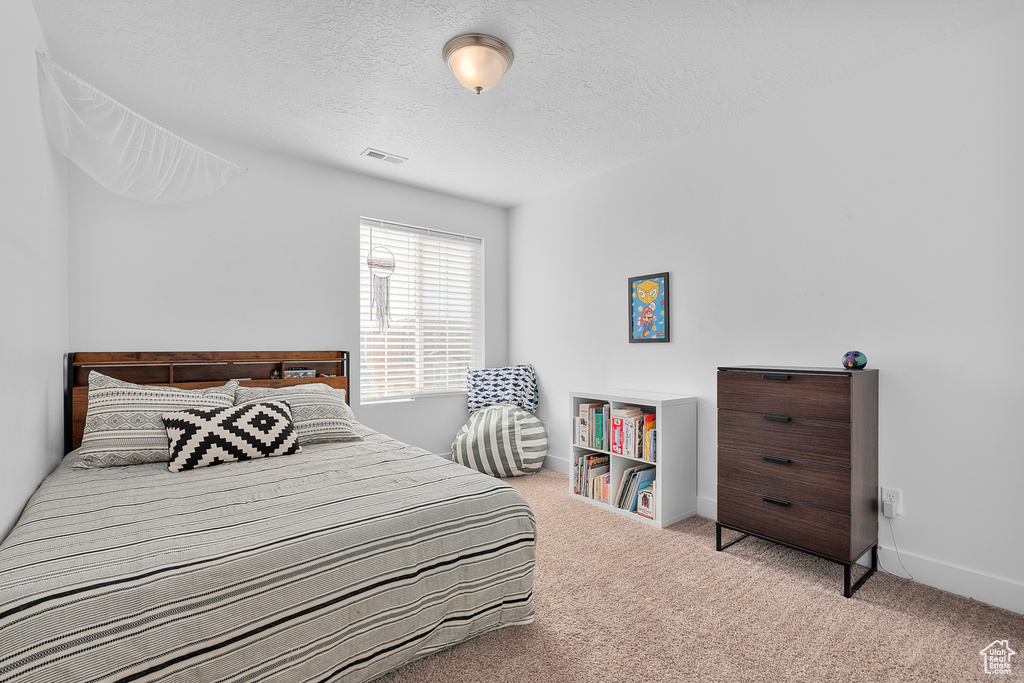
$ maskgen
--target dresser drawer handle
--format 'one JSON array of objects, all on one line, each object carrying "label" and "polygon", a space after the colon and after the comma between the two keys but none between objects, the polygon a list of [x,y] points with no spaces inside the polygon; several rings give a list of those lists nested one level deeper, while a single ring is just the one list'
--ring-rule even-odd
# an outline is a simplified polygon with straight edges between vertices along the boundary
[{"label": "dresser drawer handle", "polygon": [[790,460],[785,458],[771,456],[765,455],[762,459],[767,462],[783,465],[786,465],[790,464]]},{"label": "dresser drawer handle", "polygon": [[790,375],[786,374],[770,373],[762,374],[762,379],[767,380],[786,381],[790,379]]},{"label": "dresser drawer handle", "polygon": [[778,422],[789,422],[791,417],[780,415],[768,414],[764,414],[763,419],[767,421]]},{"label": "dresser drawer handle", "polygon": [[783,500],[770,497],[763,497],[764,502],[776,505],[785,507],[790,505],[790,502]]}]

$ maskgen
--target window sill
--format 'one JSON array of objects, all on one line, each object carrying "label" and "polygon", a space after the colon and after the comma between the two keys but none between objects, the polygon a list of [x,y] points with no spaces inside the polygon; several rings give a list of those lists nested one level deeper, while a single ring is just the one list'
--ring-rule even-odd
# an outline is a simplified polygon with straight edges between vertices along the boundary
[{"label": "window sill", "polygon": [[394,404],[399,403],[408,403],[423,400],[430,400],[450,398],[460,398],[465,402],[468,398],[467,392],[463,391],[461,392],[448,392],[426,393],[416,394],[411,396],[365,400],[360,400],[359,405],[364,406]]}]

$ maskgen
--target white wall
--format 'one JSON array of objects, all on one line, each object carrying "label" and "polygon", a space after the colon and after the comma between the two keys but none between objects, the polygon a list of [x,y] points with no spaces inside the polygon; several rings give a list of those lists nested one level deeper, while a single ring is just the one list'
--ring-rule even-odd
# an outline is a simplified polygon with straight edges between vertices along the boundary
[{"label": "white wall", "polygon": [[205,199],[184,204],[152,205],[112,195],[74,167],[71,174],[70,350],[75,351],[192,350],[284,350],[341,349],[352,353],[353,408],[360,422],[436,453],[447,453],[456,431],[468,417],[465,395],[369,406],[358,404],[359,331],[358,228],[360,215],[480,236],[485,242],[485,351],[488,365],[504,364],[507,354],[507,212],[503,209],[220,142],[198,139],[184,132],[196,142],[250,170]]},{"label": "white wall", "polygon": [[10,0],[0,3],[0,84],[4,92],[0,109],[0,316],[0,354],[5,360],[0,388],[0,528],[0,539],[6,536],[31,493],[62,456],[63,357],[67,349],[68,330],[67,307],[67,163],[49,147],[41,115],[35,52],[46,52],[46,46],[31,0]]},{"label": "white wall", "polygon": [[[1024,514],[1024,463],[1019,426],[1024,407],[1018,369],[1022,316],[1024,233],[1024,15],[939,43],[909,58],[737,121],[690,142],[511,210],[510,219],[510,361],[535,363],[542,389],[541,418],[550,424],[553,456],[568,457],[568,390],[596,386],[688,393],[700,396],[698,488],[702,514],[714,516],[717,472],[716,367],[731,364],[799,364],[837,367],[844,351],[859,348],[880,373],[880,483],[903,490],[904,513],[892,526],[905,564],[918,580],[1024,613],[1024,549],[1012,531]],[[627,344],[626,278],[659,271],[671,271],[671,344]],[[880,521],[883,564],[899,571],[888,525]]]}]

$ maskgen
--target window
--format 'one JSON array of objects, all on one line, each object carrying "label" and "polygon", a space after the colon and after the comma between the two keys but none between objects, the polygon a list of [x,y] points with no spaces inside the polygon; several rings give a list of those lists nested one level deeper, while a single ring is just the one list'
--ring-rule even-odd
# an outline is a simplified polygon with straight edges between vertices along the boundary
[{"label": "window", "polygon": [[[483,366],[483,268],[482,241],[478,238],[362,218],[360,224],[360,402],[367,402],[464,391],[466,368]],[[393,255],[395,268],[386,281],[390,314],[385,331],[380,330],[380,317],[374,304],[374,280],[366,260],[372,249],[375,257]]]}]

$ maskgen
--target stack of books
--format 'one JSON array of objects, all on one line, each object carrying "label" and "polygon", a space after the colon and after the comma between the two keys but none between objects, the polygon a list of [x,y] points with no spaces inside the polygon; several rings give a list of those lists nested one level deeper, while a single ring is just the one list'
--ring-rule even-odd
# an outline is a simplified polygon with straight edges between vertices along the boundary
[{"label": "stack of books", "polygon": [[579,495],[595,499],[605,503],[609,503],[610,493],[610,469],[609,456],[597,453],[590,453],[586,452],[577,454],[574,465],[573,492]]},{"label": "stack of books", "polygon": [[610,441],[608,450],[614,454],[656,463],[657,450],[656,416],[652,414],[647,414],[638,406],[627,405],[620,408],[613,409],[610,413]]},{"label": "stack of books", "polygon": [[574,442],[577,446],[607,451],[609,439],[609,423],[610,405],[605,402],[587,402],[579,404],[578,416],[574,417]]}]

